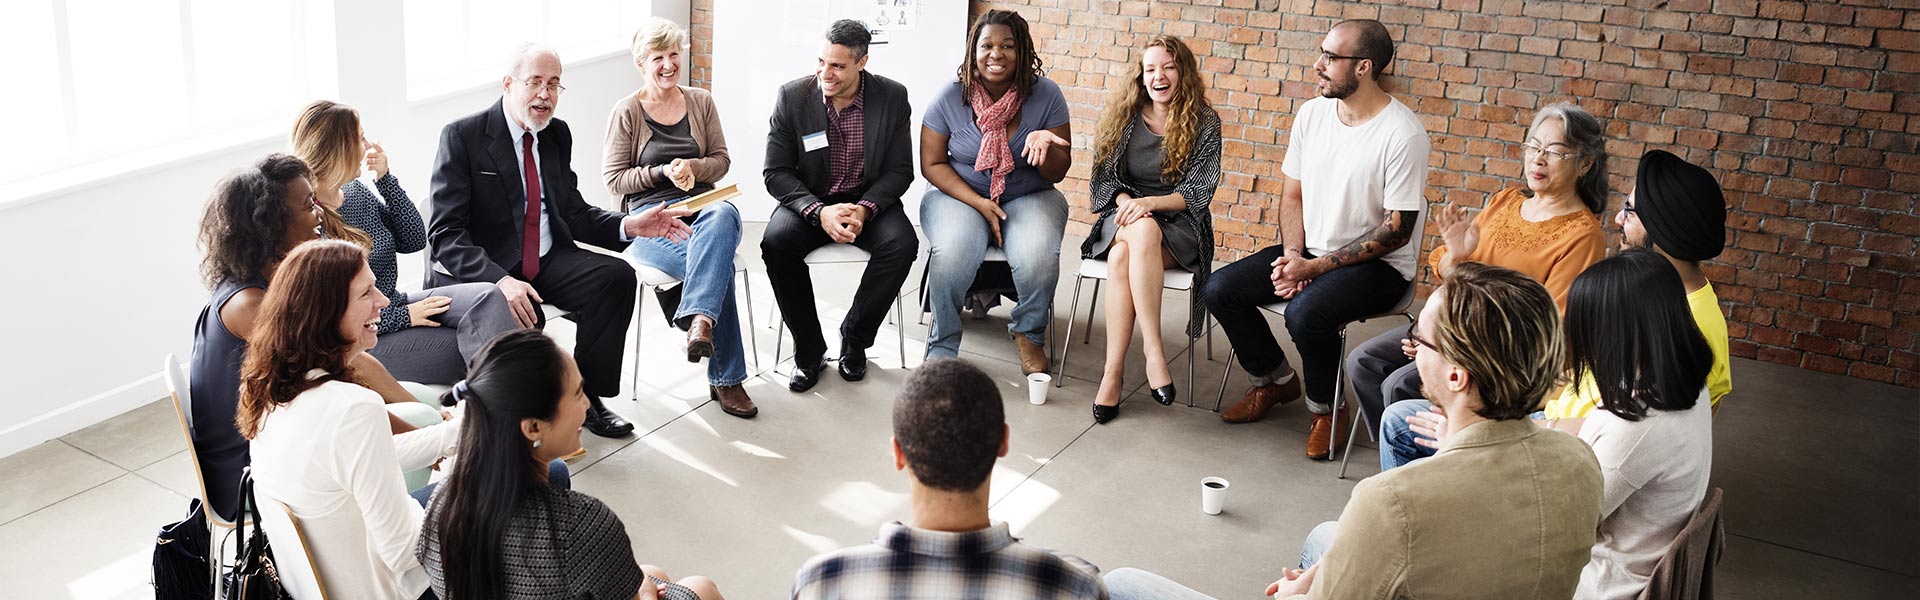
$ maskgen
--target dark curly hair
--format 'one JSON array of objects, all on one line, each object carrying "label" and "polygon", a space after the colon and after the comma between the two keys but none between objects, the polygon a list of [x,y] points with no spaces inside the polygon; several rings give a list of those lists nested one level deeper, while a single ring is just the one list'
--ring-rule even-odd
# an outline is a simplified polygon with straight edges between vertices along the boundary
[{"label": "dark curly hair", "polygon": [[294,212],[288,208],[285,196],[285,186],[295,178],[309,176],[311,171],[305,162],[289,154],[275,153],[221,181],[206,203],[200,227],[199,244],[204,254],[200,269],[205,282],[210,288],[224,281],[237,281],[264,277],[268,268],[281,257],[285,249],[287,220],[294,217]]},{"label": "dark curly hair", "polygon": [[907,378],[893,404],[893,427],[894,437],[915,479],[931,488],[955,492],[973,491],[988,481],[1006,430],[1003,405],[999,390],[991,378],[975,366],[956,359],[928,360]]},{"label": "dark curly hair", "polygon": [[1038,54],[1026,20],[1017,12],[997,9],[988,11],[976,18],[970,30],[963,61],[957,72],[963,95],[970,92],[977,76],[975,64],[975,52],[987,26],[999,25],[1008,27],[1017,49],[1013,70],[1013,89],[1023,98],[1028,96],[1036,82],[1044,76],[1042,61]]}]

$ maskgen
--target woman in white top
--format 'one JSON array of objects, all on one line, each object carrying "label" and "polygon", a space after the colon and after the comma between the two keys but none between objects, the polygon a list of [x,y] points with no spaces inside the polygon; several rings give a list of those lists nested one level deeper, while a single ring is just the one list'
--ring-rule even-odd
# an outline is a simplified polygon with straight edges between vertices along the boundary
[{"label": "woman in white top", "polygon": [[393,436],[380,393],[353,383],[356,359],[376,343],[380,311],[390,303],[378,290],[363,248],[344,241],[313,241],[294,248],[277,269],[251,333],[248,353],[242,368],[236,425],[251,442],[253,476],[260,503],[281,502],[298,518],[321,582],[331,596],[346,598],[416,598],[429,588],[426,576],[413,554],[425,511],[408,493],[401,471],[425,467],[450,454],[458,438],[458,423],[445,423]]},{"label": "woman in white top", "polygon": [[1592,265],[1572,283],[1568,296],[1565,330],[1573,371],[1597,382],[1601,403],[1583,424],[1577,435],[1591,446],[1604,474],[1603,518],[1591,558],[1582,573],[1575,599],[1631,599],[1640,596],[1658,563],[1707,493],[1711,464],[1711,417],[1705,380],[1713,362],[1712,354],[1686,303],[1679,274],[1665,258],[1645,250],[1630,250]]}]

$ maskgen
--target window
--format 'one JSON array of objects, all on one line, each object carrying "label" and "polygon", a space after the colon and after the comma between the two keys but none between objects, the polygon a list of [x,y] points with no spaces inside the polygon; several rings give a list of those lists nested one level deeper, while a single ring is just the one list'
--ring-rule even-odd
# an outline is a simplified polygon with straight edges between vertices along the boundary
[{"label": "window", "polygon": [[607,0],[403,0],[408,100],[420,100],[500,80],[513,49],[526,41],[542,42],[554,47],[567,62],[627,49],[634,30],[652,14],[650,2]]},{"label": "window", "polygon": [[186,0],[130,2],[119,0],[39,0],[9,4],[6,23],[0,26],[0,52],[17,57],[14,77],[31,89],[15,90],[0,99],[0,114],[7,114],[10,141],[0,145],[0,186],[103,161],[126,161],[130,157],[282,126],[301,104],[334,94],[331,0]]}]

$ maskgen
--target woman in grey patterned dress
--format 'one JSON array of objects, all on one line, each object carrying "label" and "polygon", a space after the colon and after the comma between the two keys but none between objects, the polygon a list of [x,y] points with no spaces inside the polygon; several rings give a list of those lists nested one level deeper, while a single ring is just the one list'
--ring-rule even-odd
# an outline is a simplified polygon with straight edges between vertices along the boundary
[{"label": "woman in grey patterned dress", "polygon": [[[1168,35],[1150,38],[1132,70],[1132,78],[1116,89],[1100,120],[1095,140],[1096,161],[1089,190],[1090,209],[1098,215],[1083,249],[1083,258],[1107,260],[1109,272],[1105,319],[1108,324],[1105,369],[1093,408],[1095,422],[1105,423],[1118,415],[1127,351],[1135,321],[1139,325],[1146,361],[1146,377],[1153,397],[1162,404],[1171,404],[1176,396],[1160,333],[1161,301],[1165,269],[1178,267],[1193,273],[1197,290],[1210,272],[1214,246],[1209,205],[1218,182],[1221,139],[1219,118],[1208,102],[1193,53],[1180,39]],[[1196,337],[1205,325],[1204,306],[1196,296],[1190,307],[1189,338]]]},{"label": "woman in grey patterned dress", "polygon": [[575,360],[540,331],[520,330],[500,336],[481,349],[466,380],[458,382],[448,394],[465,406],[459,453],[452,472],[430,498],[416,557],[427,571],[433,592],[442,599],[614,599],[719,600],[723,598],[711,580],[695,576],[671,584],[660,568],[637,564],[623,522],[599,499],[550,483],[548,463],[580,449],[580,431],[589,404]]}]

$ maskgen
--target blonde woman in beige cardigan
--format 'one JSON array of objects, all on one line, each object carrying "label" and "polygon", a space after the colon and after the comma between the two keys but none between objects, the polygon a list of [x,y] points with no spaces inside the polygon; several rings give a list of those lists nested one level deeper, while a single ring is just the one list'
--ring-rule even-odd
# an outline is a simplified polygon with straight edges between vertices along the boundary
[{"label": "blonde woman in beige cardigan", "polygon": [[[686,31],[670,21],[654,17],[635,34],[631,50],[642,80],[640,90],[616,103],[610,115],[603,173],[609,191],[623,198],[623,208],[632,213],[708,191],[731,167],[717,112],[709,91],[679,85],[679,75],[688,39]],[[734,257],[741,237],[741,218],[732,203],[721,202],[702,209],[692,218],[692,236],[679,242],[666,238],[637,238],[627,251],[638,261],[684,281],[674,322],[688,331],[687,358],[692,363],[707,357],[710,395],[729,415],[751,419],[758,411],[742,386],[747,374],[738,313],[733,294]]]}]

